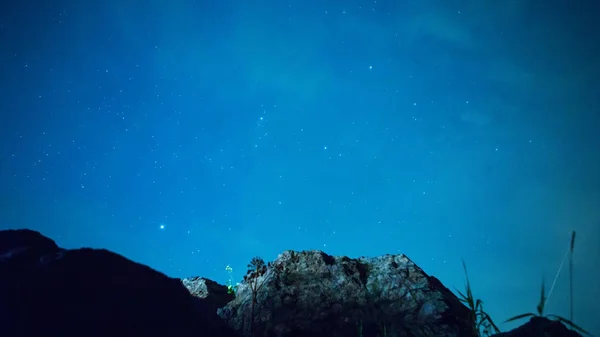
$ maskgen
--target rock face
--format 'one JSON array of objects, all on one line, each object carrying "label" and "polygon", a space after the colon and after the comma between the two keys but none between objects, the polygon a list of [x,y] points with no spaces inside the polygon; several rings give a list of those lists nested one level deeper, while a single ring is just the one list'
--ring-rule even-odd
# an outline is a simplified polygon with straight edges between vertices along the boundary
[{"label": "rock face", "polygon": [[220,317],[244,336],[309,336],[316,337],[422,336],[469,337],[474,335],[468,324],[469,312],[450,291],[441,284],[439,280],[426,274],[404,255],[386,255],[381,257],[352,259],[345,257],[332,257],[320,251],[308,251],[302,252],[286,251],[267,266],[250,265],[251,270],[244,282],[239,285],[235,299],[218,311]]},{"label": "rock face", "polygon": [[221,337],[234,336],[234,332],[218,318],[212,306],[192,296],[178,279],[170,278],[148,267],[131,261],[117,254],[105,250],[87,249],[65,250],[60,248],[51,240],[34,231],[26,230],[0,231],[0,337],[83,336],[103,336],[138,337],[143,336],[188,337],[210,336]]},{"label": "rock face", "polygon": [[234,295],[228,291],[227,287],[205,278],[199,277],[182,278],[183,285],[187,288],[191,295],[201,300],[205,307],[210,310],[211,313],[216,314],[217,310],[229,302],[234,299]]},{"label": "rock face", "polygon": [[[86,248],[73,250],[60,249],[52,240],[32,230],[0,231],[0,337],[11,337],[275,337],[401,337],[405,336],[476,337],[469,322],[469,310],[446,288],[435,277],[429,276],[404,255],[387,255],[378,257],[354,259],[330,256],[320,251],[285,252],[268,265],[258,258],[253,259],[248,273],[234,295],[224,286],[198,276],[181,280],[168,277],[148,267],[131,261],[113,252]],[[561,323],[534,316],[528,323],[511,331],[493,336],[518,337],[575,337],[580,335],[567,329]]]}]

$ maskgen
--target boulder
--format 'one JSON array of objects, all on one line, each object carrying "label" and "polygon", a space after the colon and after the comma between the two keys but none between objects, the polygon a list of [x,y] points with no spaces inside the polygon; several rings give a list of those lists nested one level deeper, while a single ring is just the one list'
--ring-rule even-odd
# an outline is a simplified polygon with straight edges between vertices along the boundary
[{"label": "boulder", "polygon": [[235,299],[219,310],[219,316],[243,336],[266,336],[291,337],[302,336],[323,337],[416,336],[475,337],[469,325],[469,310],[436,278],[428,275],[404,255],[387,255],[373,258],[363,257],[357,259],[330,256],[321,251],[286,251],[274,261],[265,266],[255,263],[249,266],[251,271],[238,287]]},{"label": "boulder", "polygon": [[183,278],[182,283],[187,289],[191,295],[201,300],[205,307],[210,308],[211,312],[216,313],[218,309],[224,306],[229,302],[233,300],[235,296],[229,292],[227,287],[209,279],[201,277],[190,277],[188,278]]}]

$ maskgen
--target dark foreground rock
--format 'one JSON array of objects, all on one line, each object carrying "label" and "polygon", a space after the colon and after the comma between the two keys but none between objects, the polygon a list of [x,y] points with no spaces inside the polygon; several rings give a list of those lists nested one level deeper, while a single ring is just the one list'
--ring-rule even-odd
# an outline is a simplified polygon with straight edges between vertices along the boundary
[{"label": "dark foreground rock", "polygon": [[582,337],[582,335],[573,330],[569,330],[566,326],[559,322],[543,317],[532,317],[527,323],[508,332],[500,333],[493,336],[494,337],[567,337]]},{"label": "dark foreground rock", "polygon": [[67,250],[61,249],[51,240],[34,231],[26,230],[0,231],[0,337],[63,337],[102,336],[129,337],[153,336],[176,337],[186,336],[193,337],[210,336],[221,337],[234,336],[234,332],[220,320],[211,306],[191,295],[178,279],[170,278],[148,267],[131,261],[119,255],[106,250],[86,249]]}]

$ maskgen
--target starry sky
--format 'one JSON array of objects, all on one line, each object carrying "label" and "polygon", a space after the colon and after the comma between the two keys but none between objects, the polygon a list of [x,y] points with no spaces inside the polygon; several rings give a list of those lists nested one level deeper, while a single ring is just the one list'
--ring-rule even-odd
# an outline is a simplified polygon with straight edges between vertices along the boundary
[{"label": "starry sky", "polygon": [[[224,283],[230,277],[224,267],[231,264],[233,281],[240,280],[253,255],[271,260],[284,250],[320,249],[330,254],[352,256],[404,253],[451,289],[464,286],[461,258],[466,261],[475,295],[485,301],[487,310],[498,323],[514,315],[535,310],[542,278],[550,289],[574,229],[577,235],[574,259],[575,321],[596,334],[600,329],[591,312],[599,310],[600,238],[600,38],[594,30],[599,4],[508,0],[489,4],[476,0],[424,1],[300,0],[212,1],[25,1],[0,3],[0,114],[0,228],[33,228],[52,238],[61,246],[107,248],[174,277],[203,276]],[[546,311],[568,317],[568,268],[562,267]]]}]

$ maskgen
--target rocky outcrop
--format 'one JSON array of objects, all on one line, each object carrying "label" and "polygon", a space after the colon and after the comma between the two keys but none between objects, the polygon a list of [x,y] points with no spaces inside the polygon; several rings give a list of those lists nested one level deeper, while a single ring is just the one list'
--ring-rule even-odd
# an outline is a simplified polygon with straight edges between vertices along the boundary
[{"label": "rocky outcrop", "polygon": [[[436,278],[428,275],[404,255],[391,255],[369,258],[334,257],[319,251],[285,251],[274,261],[267,264],[255,257],[244,280],[237,286],[235,296],[227,287],[201,277],[175,279],[109,251],[87,248],[71,250],[62,249],[38,232],[27,230],[0,231],[0,337],[98,337],[103,336],[134,337],[305,337],[395,337],[408,336],[477,337],[469,320],[469,310]],[[495,335],[500,337],[561,336],[572,337],[581,336],[558,322],[534,316],[528,323],[511,331]]]},{"label": "rocky outcrop", "polygon": [[34,231],[26,230],[0,231],[0,337],[26,337],[59,336],[63,337],[100,336],[138,337],[142,336],[189,337],[209,336],[222,337],[235,336],[234,332],[217,317],[213,306],[190,295],[179,279],[170,278],[146,266],[136,263],[110,251],[85,248],[73,250],[60,249],[53,241]]},{"label": "rocky outcrop", "polygon": [[212,313],[216,314],[218,309],[224,306],[235,298],[234,294],[229,291],[226,286],[218,284],[218,283],[206,278],[198,277],[191,277],[189,278],[183,278],[182,281],[183,285],[187,288],[191,295],[201,300],[205,308],[209,308]]},{"label": "rocky outcrop", "polygon": [[274,261],[265,266],[260,263],[249,264],[250,272],[238,288],[235,299],[219,310],[219,316],[244,336],[311,336],[315,337],[394,336],[425,336],[468,337],[474,335],[468,324],[469,312],[450,291],[435,278],[426,274],[405,255],[388,255],[372,258],[351,259],[346,257],[332,257],[320,251],[308,251],[302,252],[286,251]]}]

